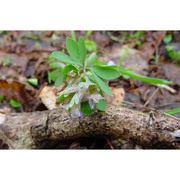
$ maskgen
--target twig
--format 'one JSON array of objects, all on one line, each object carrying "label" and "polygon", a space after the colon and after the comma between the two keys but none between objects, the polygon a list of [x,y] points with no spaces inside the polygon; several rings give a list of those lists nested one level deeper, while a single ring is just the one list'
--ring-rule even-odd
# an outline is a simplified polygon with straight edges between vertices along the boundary
[{"label": "twig", "polygon": [[145,108],[147,105],[148,103],[149,105],[149,103],[153,97],[157,92],[159,90],[159,86],[152,94],[149,98],[144,105]]}]

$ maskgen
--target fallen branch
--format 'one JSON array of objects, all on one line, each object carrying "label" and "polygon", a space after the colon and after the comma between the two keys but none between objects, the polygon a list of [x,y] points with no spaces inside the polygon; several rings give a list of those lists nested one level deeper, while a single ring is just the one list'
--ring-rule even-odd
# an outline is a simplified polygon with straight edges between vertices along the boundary
[{"label": "fallen branch", "polygon": [[180,119],[166,115],[159,111],[154,110],[148,113],[144,113],[120,106],[108,105],[106,112],[96,112],[91,115],[73,119],[62,109],[56,109],[49,111],[26,113],[14,113],[4,116],[0,115],[0,138],[1,144],[7,145],[11,149],[35,149],[39,147],[38,145],[45,141],[57,141],[73,139],[82,137],[101,136],[120,138],[126,140],[130,140],[139,145],[145,148],[167,148],[180,149]]}]

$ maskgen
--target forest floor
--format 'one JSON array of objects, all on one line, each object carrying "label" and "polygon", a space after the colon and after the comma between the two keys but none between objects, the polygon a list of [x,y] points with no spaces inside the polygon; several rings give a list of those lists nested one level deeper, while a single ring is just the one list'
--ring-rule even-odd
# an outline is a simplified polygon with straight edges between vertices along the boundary
[{"label": "forest floor", "polygon": [[[173,82],[170,90],[133,79],[121,77],[113,81],[109,81],[109,85],[113,93],[113,98],[106,97],[108,102],[114,104],[120,104],[123,100],[146,107],[150,107],[164,111],[180,107],[180,32],[176,31],[76,31],[76,37],[83,36],[86,40],[88,52],[96,51],[100,60],[107,61],[113,60],[116,64],[122,60],[122,66],[130,68],[135,72],[145,76],[169,80]],[[43,88],[48,87],[48,93],[59,91],[61,87],[54,87],[54,83],[48,79],[48,72],[53,69],[48,64],[51,52],[65,49],[66,37],[71,37],[72,32],[68,31],[0,31],[0,113],[23,112],[43,111],[48,109],[48,104],[46,104],[46,97],[41,93]],[[100,137],[78,139],[64,142],[55,142],[48,144],[41,148],[50,149],[142,149],[131,142],[124,142],[119,139],[115,139]],[[175,116],[180,117],[180,114],[175,114]]]}]

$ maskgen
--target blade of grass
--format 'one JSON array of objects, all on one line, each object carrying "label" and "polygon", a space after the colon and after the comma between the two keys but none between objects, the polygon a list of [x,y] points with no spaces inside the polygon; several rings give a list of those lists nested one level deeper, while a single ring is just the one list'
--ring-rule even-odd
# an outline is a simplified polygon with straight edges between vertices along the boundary
[{"label": "blade of grass", "polygon": [[172,109],[165,112],[167,114],[171,115],[176,114],[180,114],[180,108],[174,108],[176,109]]}]

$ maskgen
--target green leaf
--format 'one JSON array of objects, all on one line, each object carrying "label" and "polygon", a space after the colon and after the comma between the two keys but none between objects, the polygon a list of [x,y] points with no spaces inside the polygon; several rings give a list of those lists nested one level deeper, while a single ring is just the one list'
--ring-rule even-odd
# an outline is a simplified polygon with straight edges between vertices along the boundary
[{"label": "green leaf", "polygon": [[172,82],[166,80],[155,78],[151,78],[144,76],[141,75],[131,71],[125,68],[119,67],[118,66],[118,71],[123,75],[128,76],[135,79],[148,83],[155,84],[172,84]]},{"label": "green leaf", "polygon": [[61,74],[59,77],[58,75],[58,77],[55,81],[54,85],[57,86],[58,86],[63,82],[63,78]]},{"label": "green leaf", "polygon": [[48,55],[47,60],[48,61],[54,60],[54,57],[52,55],[52,53]]},{"label": "green leaf", "polygon": [[76,42],[76,34],[74,30],[70,31],[72,39]]},{"label": "green leaf", "polygon": [[166,34],[163,39],[164,43],[168,43],[172,41],[172,34]]},{"label": "green leaf", "polygon": [[143,34],[144,36],[144,32],[142,31],[138,31],[136,32],[132,35],[129,37],[132,39],[140,38]]},{"label": "green leaf", "polygon": [[87,66],[91,66],[97,64],[98,60],[97,56],[95,52],[94,52],[90,54],[86,62],[85,61],[86,65]]},{"label": "green leaf", "polygon": [[81,36],[78,41],[78,45],[80,56],[81,64],[85,64],[84,63],[86,56],[86,48],[84,40]]},{"label": "green leaf", "polygon": [[64,68],[64,64],[63,64],[59,62],[53,62],[49,63],[49,65],[51,68],[58,69],[63,69]]},{"label": "green leaf", "polygon": [[135,46],[136,45],[138,46],[142,44],[142,41],[138,40],[135,42]]},{"label": "green leaf", "polygon": [[101,90],[108,94],[108,95],[112,96],[112,95],[111,91],[109,87],[104,80],[103,80],[99,77],[92,71],[91,70],[92,75],[93,75],[95,80],[99,86]]},{"label": "green leaf", "polygon": [[76,61],[77,62],[81,63],[82,64],[80,59],[80,55],[78,46],[76,42],[72,39],[71,38],[67,38],[66,41],[66,47],[68,52],[72,59]]},{"label": "green leaf", "polygon": [[93,113],[95,111],[92,109],[91,108],[88,101],[84,102],[82,102],[81,105],[81,112],[86,115],[89,115]]},{"label": "green leaf", "polygon": [[56,59],[61,61],[62,62],[69,64],[76,65],[76,62],[70,57],[63,53],[59,51],[54,51],[56,52],[52,52],[52,56]]},{"label": "green leaf", "polygon": [[97,46],[95,42],[94,41],[86,40],[85,41],[85,45],[87,50],[91,52],[92,51],[96,51],[97,50]]},{"label": "green leaf", "polygon": [[77,69],[73,66],[72,65],[68,65],[66,66],[65,66],[62,72],[63,78],[63,80],[66,80],[67,77],[69,72],[72,70],[77,73]]},{"label": "green leaf", "polygon": [[106,63],[107,62],[103,62],[99,60],[98,60],[97,56],[95,52],[94,52],[90,54],[86,62],[85,61],[86,66],[90,67],[88,66],[101,65],[105,65]]},{"label": "green leaf", "polygon": [[29,83],[35,86],[38,86],[38,79],[36,78],[30,78],[26,81]]},{"label": "green leaf", "polygon": [[11,98],[10,102],[11,106],[14,106],[12,107],[16,108],[20,107],[20,103],[16,100],[12,98]]},{"label": "green leaf", "polygon": [[176,58],[176,55],[174,51],[169,51],[168,54],[169,58],[174,59]]},{"label": "green leaf", "polygon": [[75,93],[70,102],[66,107],[67,110],[71,109],[73,106],[78,104],[80,100],[79,99],[78,95],[76,94]]},{"label": "green leaf", "polygon": [[172,109],[165,112],[167,114],[173,115],[174,114],[180,114],[180,108],[174,108],[176,109]]},{"label": "green leaf", "polygon": [[[120,75],[120,74],[117,70],[112,68],[112,66],[93,66],[92,69],[98,76],[106,80],[110,80],[118,78]],[[114,66],[115,68],[117,67],[115,66]]]},{"label": "green leaf", "polygon": [[174,47],[170,45],[168,45],[164,48],[169,52],[170,51],[174,51]]},{"label": "green leaf", "polygon": [[4,96],[2,95],[0,95],[0,102],[3,102],[4,100]]},{"label": "green leaf", "polygon": [[50,72],[48,72],[48,78],[51,82],[51,80],[54,81],[60,76],[62,76],[62,70],[58,69]]},{"label": "green leaf", "polygon": [[61,69],[58,69],[51,72],[48,72],[48,82],[51,83],[51,81],[55,81],[55,84],[53,85],[58,86],[63,82],[63,78],[62,71]]},{"label": "green leaf", "polygon": [[86,33],[85,38],[87,41],[89,39],[93,31],[92,30],[88,30]]},{"label": "green leaf", "polygon": [[64,95],[65,94],[61,94],[58,98],[58,100],[60,103],[63,102],[64,98],[65,98]]},{"label": "green leaf", "polygon": [[86,72],[86,74],[91,81],[96,82],[95,79],[90,70]]},{"label": "green leaf", "polygon": [[102,110],[100,111],[105,111],[106,107],[106,101],[103,99],[101,99],[96,105],[97,109]]}]

